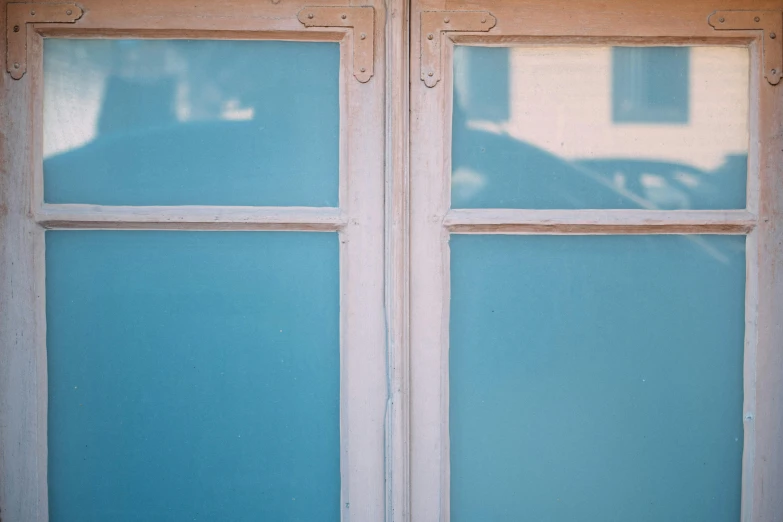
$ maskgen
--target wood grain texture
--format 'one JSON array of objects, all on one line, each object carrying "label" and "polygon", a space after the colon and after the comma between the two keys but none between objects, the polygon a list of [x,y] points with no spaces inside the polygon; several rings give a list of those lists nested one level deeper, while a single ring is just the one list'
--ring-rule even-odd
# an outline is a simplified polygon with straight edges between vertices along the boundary
[{"label": "wood grain texture", "polygon": [[[46,399],[45,324],[41,312],[44,308],[43,230],[30,219],[30,198],[31,186],[30,165],[33,159],[31,140],[33,125],[30,108],[35,76],[28,74],[18,81],[4,72],[0,85],[0,187],[0,517],[6,522],[37,521],[44,522],[48,520],[46,461]],[[0,5],[0,25],[5,23],[6,4]],[[41,50],[31,46],[33,41],[28,31],[28,52],[34,53]],[[0,54],[6,56],[4,48]]]},{"label": "wood grain texture", "polygon": [[410,418],[409,287],[410,256],[409,245],[409,157],[408,152],[409,82],[408,69],[409,51],[409,2],[405,0],[392,0],[387,4],[389,10],[386,29],[386,57],[387,63],[386,106],[386,273],[387,368],[389,393],[387,412],[386,474],[387,498],[386,521],[408,522],[410,518]]},{"label": "wood grain texture", "polygon": [[[758,278],[748,285],[759,292],[754,300],[757,307],[757,340],[755,365],[750,366],[745,378],[751,381],[745,386],[755,386],[755,396],[746,397],[745,421],[747,437],[751,438],[752,454],[748,455],[745,480],[752,480],[743,490],[743,513],[746,521],[783,521],[783,420],[783,323],[780,319],[783,314],[783,177],[781,170],[783,163],[783,90],[760,80],[752,99],[752,113],[756,114],[751,132],[752,149],[758,149],[759,201],[759,224],[756,237],[750,243],[758,249],[753,255],[758,262],[757,271],[749,270],[749,278]],[[759,61],[754,72],[758,72],[761,65]],[[755,398],[755,406],[749,401]]]},{"label": "wood grain texture", "polygon": [[381,2],[366,2],[375,8],[375,75],[366,83],[359,83],[353,76],[349,40],[358,36],[355,31],[347,34],[341,57],[341,92],[345,93],[341,126],[346,138],[341,149],[341,168],[347,174],[341,192],[340,207],[348,218],[348,223],[340,233],[341,279],[341,433],[344,440],[341,461],[343,482],[342,521],[383,520],[386,509],[385,459],[386,429],[386,411],[388,400],[384,273],[384,247],[385,99],[386,74],[385,65],[385,34],[386,8]]},{"label": "wood grain texture", "polygon": [[780,0],[727,0],[719,2],[712,0],[688,0],[680,2],[672,0],[627,0],[612,2],[601,0],[558,0],[549,2],[538,0],[450,0],[443,3],[445,9],[477,10],[488,9],[499,21],[493,33],[501,35],[627,37],[663,37],[667,36],[712,37],[716,36],[707,19],[712,12],[719,10],[779,10],[783,8]]},{"label": "wood grain texture", "polygon": [[347,221],[338,208],[288,207],[222,207],[200,206],[109,206],[66,204],[44,204],[35,213],[35,219],[43,227],[53,229],[59,228],[174,229],[207,229],[294,230],[334,231],[341,230]]},{"label": "wood grain texture", "polygon": [[730,211],[680,211],[612,210],[577,210],[571,211],[553,210],[465,209],[451,209],[445,217],[444,224],[452,233],[497,233],[598,234],[679,234],[700,233],[723,234],[746,234],[756,226],[756,217],[744,210]]},{"label": "wood grain texture", "polygon": [[[450,118],[447,111],[451,94],[451,58],[448,45],[441,47],[442,79],[431,89],[420,80],[421,38],[411,38],[410,78],[417,80],[411,82],[410,153],[410,254],[411,258],[410,299],[411,479],[411,522],[448,521],[449,494],[448,405],[448,378],[447,365],[449,282],[448,264],[449,260],[448,235],[442,224],[449,207],[450,189],[447,176],[450,135]],[[421,30],[415,26],[423,11],[446,9],[445,2],[437,0],[412,1],[411,17],[413,21],[412,34],[417,35]],[[470,6],[452,4],[451,9],[490,10],[488,6],[474,4]]]}]

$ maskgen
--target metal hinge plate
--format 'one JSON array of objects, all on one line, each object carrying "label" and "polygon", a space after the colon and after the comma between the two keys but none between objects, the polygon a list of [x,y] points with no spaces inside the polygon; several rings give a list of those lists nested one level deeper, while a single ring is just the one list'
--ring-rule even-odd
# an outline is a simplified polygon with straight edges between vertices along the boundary
[{"label": "metal hinge plate", "polygon": [[439,81],[441,77],[441,42],[443,33],[452,32],[487,32],[496,25],[497,19],[490,13],[486,11],[426,11],[421,13],[420,29],[421,49],[421,79],[427,87],[433,88]]},{"label": "metal hinge plate", "polygon": [[353,73],[357,80],[362,83],[368,82],[374,74],[374,8],[367,6],[310,6],[302,9],[298,14],[299,21],[307,27],[344,27],[353,29]]},{"label": "metal hinge plate", "polygon": [[8,3],[7,8],[7,45],[6,68],[14,80],[19,80],[24,76],[27,66],[27,25],[31,23],[73,23],[83,15],[83,10],[75,4],[71,3],[50,4],[42,3]]},{"label": "metal hinge plate", "polygon": [[783,76],[783,26],[783,12],[779,11],[717,11],[710,15],[708,22],[715,30],[759,30],[763,32],[762,39],[762,47],[764,70],[764,75],[770,84],[777,85]]}]

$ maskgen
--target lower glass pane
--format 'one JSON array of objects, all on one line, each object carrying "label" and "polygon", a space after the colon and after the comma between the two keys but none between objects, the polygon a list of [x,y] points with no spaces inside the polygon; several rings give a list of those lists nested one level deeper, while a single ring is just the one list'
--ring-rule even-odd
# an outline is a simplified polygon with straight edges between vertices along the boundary
[{"label": "lower glass pane", "polygon": [[338,521],[340,517],[339,412],[339,280],[337,236],[327,233],[131,231],[55,231],[46,233],[50,512],[52,521],[203,521],[311,520]]},{"label": "lower glass pane", "polygon": [[455,235],[451,240],[450,400],[451,521],[619,521],[656,522],[667,520],[734,522],[740,519],[744,331],[745,237],[735,236],[511,236]]}]

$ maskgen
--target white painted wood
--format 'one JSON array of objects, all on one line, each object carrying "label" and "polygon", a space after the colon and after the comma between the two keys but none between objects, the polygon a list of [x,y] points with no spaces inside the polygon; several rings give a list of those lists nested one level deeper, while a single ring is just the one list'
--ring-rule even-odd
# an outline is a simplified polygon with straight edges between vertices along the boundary
[{"label": "white painted wood", "polygon": [[310,230],[339,231],[348,221],[339,208],[291,207],[247,207],[199,206],[109,206],[70,204],[44,204],[35,211],[35,220],[43,227],[52,229],[66,228],[177,229],[244,229],[267,230]]},{"label": "white painted wood", "polygon": [[386,4],[389,10],[386,29],[386,57],[387,63],[386,96],[386,274],[387,367],[388,381],[388,399],[386,423],[386,521],[408,522],[410,518],[410,481],[409,352],[409,200],[408,143],[409,89],[408,65],[409,61],[409,0],[392,0]]},{"label": "white painted wood", "polygon": [[[4,73],[0,82],[0,224],[0,518],[6,522],[44,522],[48,521],[46,450],[46,400],[45,323],[40,313],[44,308],[43,275],[43,230],[30,219],[31,180],[28,168],[34,156],[30,146],[33,123],[31,112],[31,93],[39,76],[32,74],[39,65],[34,61],[28,61],[28,74],[18,81]],[[0,7],[0,24],[4,27],[6,11],[4,2]],[[28,31],[28,45],[34,52],[33,39]],[[0,53],[5,56],[4,47]]]},{"label": "white painted wood", "polygon": [[637,210],[534,210],[500,209],[452,209],[446,214],[443,224],[450,232],[491,234],[496,233],[510,234],[518,233],[565,234],[579,233],[605,234],[612,233],[646,234],[697,233],[740,234],[748,233],[756,226],[757,217],[744,210],[714,211],[659,211]]},{"label": "white painted wood", "polygon": [[[755,364],[746,357],[746,386],[752,386],[752,380],[755,372],[755,395],[747,396],[745,423],[746,444],[750,441],[750,452],[743,457],[743,522],[779,521],[783,519],[783,420],[783,320],[783,246],[783,123],[783,91],[761,79],[757,79],[758,86],[752,94],[752,111],[755,115],[751,132],[751,150],[758,150],[755,160],[759,174],[758,191],[754,196],[758,196],[759,226],[748,243],[755,251],[747,259],[757,261],[757,272],[748,269],[748,289],[758,294],[748,294],[749,304],[756,307],[755,314],[748,316],[756,320],[755,339]],[[753,73],[758,72],[759,59]],[[781,4],[777,3],[775,9],[781,9]]]},{"label": "white painted wood", "polygon": [[348,221],[340,234],[341,298],[341,414],[342,521],[384,520],[386,508],[385,459],[387,398],[385,293],[384,288],[384,229],[385,141],[384,136],[386,71],[384,58],[386,9],[383,3],[374,1],[363,4],[375,6],[375,75],[366,83],[359,83],[353,76],[350,39],[360,35],[349,32],[341,48],[341,90],[343,94],[341,132],[346,136],[345,145],[341,149],[341,166],[346,175],[340,206]]},{"label": "white painted wood", "polygon": [[[410,154],[410,253],[411,261],[410,282],[410,379],[411,401],[410,409],[411,493],[411,522],[432,522],[448,520],[448,462],[447,385],[447,372],[443,372],[447,354],[448,314],[448,233],[442,224],[449,207],[450,187],[447,175],[449,116],[448,106],[451,66],[447,56],[441,58],[443,79],[430,89],[419,79],[420,63],[420,38],[412,38],[410,72],[411,81]],[[410,34],[419,35],[418,26],[422,10],[442,10],[446,4],[440,0],[412,1],[411,18],[413,26]]]},{"label": "white painted wood", "polygon": [[[760,520],[754,516],[755,508],[757,441],[756,424],[753,418],[756,407],[757,369],[759,333],[759,294],[760,274],[759,229],[754,229],[748,236],[746,242],[746,291],[745,314],[745,349],[743,361],[743,435],[741,513],[741,522],[753,522]],[[761,177],[760,136],[762,132],[760,108],[761,93],[765,82],[761,69],[763,63],[762,42],[755,41],[750,44],[750,69],[749,151],[747,193],[747,209],[757,215],[760,211],[761,195]]]}]

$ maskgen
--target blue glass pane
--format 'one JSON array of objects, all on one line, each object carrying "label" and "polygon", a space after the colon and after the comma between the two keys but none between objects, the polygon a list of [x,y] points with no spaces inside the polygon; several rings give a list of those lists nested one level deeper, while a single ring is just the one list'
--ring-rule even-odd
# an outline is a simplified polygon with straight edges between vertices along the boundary
[{"label": "blue glass pane", "polygon": [[451,521],[628,521],[643,522],[682,521],[735,522],[740,519],[744,329],[745,237],[736,236],[479,236],[452,236],[450,350]]},{"label": "blue glass pane", "polygon": [[44,49],[44,195],[46,202],[116,205],[265,205],[338,206],[339,137],[339,43],[322,42],[46,39]]},{"label": "blue glass pane", "polygon": [[612,74],[613,90],[612,97],[613,121],[631,123],[677,123],[688,124],[690,116],[690,47],[614,47],[612,51]]},{"label": "blue glass pane", "polygon": [[738,209],[746,207],[749,101],[749,57],[747,48],[697,47],[612,48],[608,47],[489,47],[457,46],[454,55],[454,84],[452,134],[452,208],[605,209]]},{"label": "blue glass pane", "polygon": [[52,521],[113,522],[250,521],[340,521],[339,412],[339,305],[338,238],[332,233],[120,231],[57,231],[46,233],[48,392],[49,505]]}]

